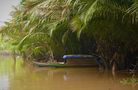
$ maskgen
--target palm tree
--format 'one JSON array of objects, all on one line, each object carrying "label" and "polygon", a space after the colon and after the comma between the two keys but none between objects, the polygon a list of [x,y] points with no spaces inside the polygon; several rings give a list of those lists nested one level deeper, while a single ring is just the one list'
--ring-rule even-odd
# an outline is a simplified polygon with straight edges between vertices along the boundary
[{"label": "palm tree", "polygon": [[[137,35],[137,24],[133,24],[132,22],[128,22],[133,18],[129,17],[126,17],[126,13],[128,9],[133,10],[130,8],[133,3],[133,1],[127,0],[126,1],[120,0],[95,0],[91,5],[87,6],[87,9],[79,16],[72,21],[72,25],[74,28],[78,33],[78,37],[80,37],[82,32],[85,32],[96,39],[97,49],[98,52],[109,62],[110,62],[110,60],[114,59],[114,56],[116,56],[115,59],[116,60],[124,59],[122,58],[125,57],[125,53],[128,52],[132,47],[136,52],[137,48],[136,46],[137,44],[137,40],[134,38],[138,38]],[[127,37],[130,35],[132,35],[132,37]],[[117,57],[115,54],[117,53]],[[136,48],[133,48],[134,46]]]},{"label": "palm tree", "polygon": [[[21,4],[15,10],[12,14],[13,17],[11,21],[6,23],[6,26],[0,31],[7,35],[15,41],[17,46],[20,51],[29,52],[29,55],[38,55],[44,52],[44,53],[48,52],[53,56],[61,56],[65,53],[63,49],[68,48],[68,53],[83,53],[82,47],[89,45],[89,50],[91,54],[94,51],[90,48],[95,44],[97,50],[95,50],[98,54],[102,56],[109,62],[113,59],[119,60],[126,56],[126,54],[132,47],[135,51],[138,50],[136,37],[138,39],[137,24],[130,21],[134,20],[137,21],[137,0],[133,1],[133,0],[80,0],[22,0]],[[88,53],[88,49],[87,51],[86,53]]]},{"label": "palm tree", "polygon": [[[61,50],[63,49],[61,47],[63,47],[62,42],[66,38],[69,28],[68,30],[67,20],[69,20],[69,8],[70,8],[68,4],[72,2],[68,1],[65,5],[65,2],[63,2],[63,3],[56,0],[47,1],[43,0],[40,1],[26,1],[22,2],[20,6],[17,9],[16,7],[14,12],[12,12],[13,19],[9,22],[7,22],[5,29],[3,28],[4,33],[17,42],[13,42],[19,45],[18,46],[19,50],[23,52],[25,51],[27,52],[32,51],[36,51],[36,48],[47,48],[44,46],[49,46],[49,50],[55,51],[54,50],[55,47],[60,47]],[[44,11],[42,10],[46,8],[46,10]],[[65,33],[65,35],[61,35]],[[64,39],[61,38],[64,37]],[[56,13],[56,17],[55,15]],[[58,45],[57,43],[58,41]],[[39,49],[38,51],[40,51]],[[62,5],[59,5],[60,4]],[[47,14],[48,13],[50,14]],[[30,53],[31,55],[31,52]]]}]

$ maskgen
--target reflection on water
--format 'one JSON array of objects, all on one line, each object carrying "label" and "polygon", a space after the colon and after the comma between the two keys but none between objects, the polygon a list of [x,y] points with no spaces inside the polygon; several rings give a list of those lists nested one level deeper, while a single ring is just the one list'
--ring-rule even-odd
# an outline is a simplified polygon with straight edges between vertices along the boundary
[{"label": "reflection on water", "polygon": [[2,75],[4,76],[0,76],[0,90],[8,90],[9,86],[9,82],[8,75]]},{"label": "reflection on water", "polygon": [[115,76],[114,77],[109,73],[97,72],[99,71],[95,68],[39,68],[33,67],[30,65],[23,63],[23,62],[19,57],[16,61],[16,64],[10,57],[4,58],[1,57],[0,62],[0,90],[138,90],[138,86],[133,87],[130,85],[122,85],[120,82],[122,79],[129,76],[130,75],[126,73],[118,74]]}]

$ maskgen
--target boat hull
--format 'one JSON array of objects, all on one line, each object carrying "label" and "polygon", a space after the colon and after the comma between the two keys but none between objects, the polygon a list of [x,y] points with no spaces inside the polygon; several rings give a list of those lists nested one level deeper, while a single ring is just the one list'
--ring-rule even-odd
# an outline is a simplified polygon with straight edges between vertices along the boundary
[{"label": "boat hull", "polygon": [[59,63],[53,64],[55,63],[51,64],[43,63],[37,62],[33,62],[33,65],[40,67],[53,67],[60,68],[73,67],[94,67],[98,65],[85,64],[79,64],[81,65],[77,64],[57,64]]}]

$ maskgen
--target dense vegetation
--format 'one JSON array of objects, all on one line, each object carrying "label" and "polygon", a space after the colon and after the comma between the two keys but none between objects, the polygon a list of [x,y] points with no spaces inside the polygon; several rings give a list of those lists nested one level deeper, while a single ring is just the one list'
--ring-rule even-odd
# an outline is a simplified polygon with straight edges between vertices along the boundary
[{"label": "dense vegetation", "polygon": [[59,58],[65,54],[94,54],[102,56],[109,63],[116,61],[117,63],[121,63],[122,67],[126,68],[130,68],[131,64],[135,63],[136,59],[138,55],[138,0],[22,0],[19,6],[15,7],[13,12],[11,12],[12,18],[9,22],[5,22],[5,25],[1,29],[2,36],[6,38],[6,41],[10,41],[10,42],[14,47],[14,49],[18,50],[25,56],[27,55],[28,58],[43,59],[48,60],[49,58],[53,59],[54,57],[55,59]]}]

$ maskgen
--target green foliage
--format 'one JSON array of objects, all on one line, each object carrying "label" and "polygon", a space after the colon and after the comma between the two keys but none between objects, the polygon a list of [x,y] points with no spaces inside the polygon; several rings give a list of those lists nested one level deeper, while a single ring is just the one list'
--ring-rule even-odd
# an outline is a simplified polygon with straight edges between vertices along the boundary
[{"label": "green foliage", "polygon": [[128,14],[131,14],[132,18],[132,22],[135,23],[137,23],[138,21],[137,16],[138,18],[138,0],[135,0],[135,1],[127,11]]},{"label": "green foliage", "polygon": [[120,81],[120,83],[124,84],[125,85],[137,85],[138,83],[138,79],[133,77],[129,77],[131,78],[127,78]]},{"label": "green foliage", "polygon": [[[12,17],[11,21],[5,23],[5,25],[1,29],[1,33],[5,36],[12,40],[14,45],[18,46],[18,50],[22,52],[26,52],[30,55],[35,54],[41,54],[41,52],[49,53],[56,56],[61,56],[66,53],[65,50],[67,47],[67,53],[69,54],[78,53],[76,54],[83,53],[83,48],[87,43],[91,47],[95,46],[91,44],[96,44],[95,51],[96,52],[104,57],[108,60],[112,60],[114,52],[117,52],[119,58],[115,58],[118,60],[122,59],[122,57],[125,57],[127,52],[133,49],[134,52],[138,50],[138,44],[137,37],[138,39],[137,14],[137,0],[133,1],[134,0],[22,0],[21,4],[12,12]],[[94,51],[90,48],[88,48],[91,54]]]}]

